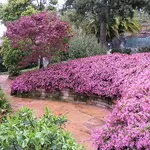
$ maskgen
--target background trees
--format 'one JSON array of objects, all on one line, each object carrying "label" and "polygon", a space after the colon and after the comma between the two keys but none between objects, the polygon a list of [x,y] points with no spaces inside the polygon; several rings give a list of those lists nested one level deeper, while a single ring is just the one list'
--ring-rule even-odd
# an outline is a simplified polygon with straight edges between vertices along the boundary
[{"label": "background trees", "polygon": [[49,1],[45,0],[8,0],[8,3],[3,5],[1,3],[0,8],[0,20],[1,20],[5,23],[9,21],[13,21],[18,19],[22,16],[26,15],[30,15],[39,12],[37,11],[41,11],[45,9],[50,10],[55,10],[55,5],[57,4],[57,0],[47,0]]},{"label": "background trees", "polygon": [[77,0],[67,0],[65,5],[66,5],[65,9],[70,8],[72,8],[76,10],[76,14],[82,15],[83,17],[81,18],[88,18],[91,14],[94,15],[96,21],[98,21],[100,29],[99,28],[100,39],[102,46],[105,46],[106,44],[107,30],[107,23],[111,22],[111,20],[116,18],[118,15],[124,22],[128,17],[132,18],[134,13],[134,9],[141,8],[145,8],[143,9],[147,10],[147,6],[146,6],[148,1],[146,0],[141,1],[139,0],[134,0],[136,1],[130,0],[126,1],[114,0],[103,0],[99,1],[95,0],[81,0],[83,1]]},{"label": "background trees", "polygon": [[32,3],[31,0],[8,0],[8,3],[3,5],[2,4],[0,19],[5,23],[8,21],[13,21],[19,19],[23,11],[26,11],[27,8],[30,4],[32,7]]}]

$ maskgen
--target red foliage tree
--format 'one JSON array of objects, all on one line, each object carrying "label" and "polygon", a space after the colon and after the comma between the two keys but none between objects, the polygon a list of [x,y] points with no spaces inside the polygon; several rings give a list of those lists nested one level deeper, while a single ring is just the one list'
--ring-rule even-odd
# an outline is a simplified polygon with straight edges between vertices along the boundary
[{"label": "red foliage tree", "polygon": [[40,12],[39,14],[35,14],[31,16],[24,16],[22,17],[18,20],[7,24],[7,30],[6,35],[11,42],[13,47],[16,48],[20,49],[22,53],[22,56],[20,56],[21,63],[19,64],[22,66],[26,66],[30,63],[32,62],[36,62],[39,57],[38,56],[51,58],[54,55],[59,51],[63,51],[67,50],[67,42],[70,38],[71,37],[70,26],[66,23],[60,20],[59,19],[55,13],[45,12]]}]

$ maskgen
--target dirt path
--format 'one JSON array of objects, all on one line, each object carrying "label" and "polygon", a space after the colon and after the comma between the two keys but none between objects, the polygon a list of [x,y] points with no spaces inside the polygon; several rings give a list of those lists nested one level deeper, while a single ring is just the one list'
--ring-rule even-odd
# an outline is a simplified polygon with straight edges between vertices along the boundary
[{"label": "dirt path", "polygon": [[64,102],[56,101],[44,100],[30,99],[13,97],[9,95],[10,91],[10,86],[9,86],[11,82],[12,81],[8,80],[6,75],[0,75],[0,85],[3,90],[7,93],[8,97],[9,98],[13,108],[15,111],[23,106],[26,106],[33,109],[36,116],[38,117],[42,116],[45,111],[45,107],[47,106],[55,115],[61,115],[65,114],[67,117],[69,121],[66,125],[66,130],[67,130],[72,133],[73,137],[75,138],[77,142],[82,144],[86,146],[86,150],[96,150],[92,147],[92,143],[90,137],[90,133],[91,129],[98,127],[101,127],[105,122],[106,117],[110,112],[109,110],[102,108],[100,108],[93,106],[81,104],[75,104]]}]

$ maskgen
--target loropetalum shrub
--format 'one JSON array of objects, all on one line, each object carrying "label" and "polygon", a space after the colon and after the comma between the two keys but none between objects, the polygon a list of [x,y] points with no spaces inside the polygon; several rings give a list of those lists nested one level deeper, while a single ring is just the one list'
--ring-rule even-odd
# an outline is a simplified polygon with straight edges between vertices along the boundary
[{"label": "loropetalum shrub", "polygon": [[89,94],[87,95],[95,94],[101,96],[105,96],[109,97],[120,96],[123,92],[126,87],[123,86],[129,83],[129,88],[131,83],[138,80],[134,80],[134,77],[138,77],[138,75],[147,70],[148,64],[149,66],[150,54],[148,53],[141,53],[143,54],[126,55],[118,54],[114,54],[84,58],[56,64],[50,66],[46,69],[42,69],[26,73],[19,76],[12,82],[11,89],[12,94],[17,92],[18,93],[31,92],[37,89],[43,89],[51,91],[57,90],[61,90],[67,88],[73,89],[75,92],[80,93]]},{"label": "loropetalum shrub", "polygon": [[18,77],[12,83],[11,89],[12,93],[18,93],[31,92],[37,89],[43,89],[51,91],[60,90],[68,88],[72,89],[78,93],[90,95],[96,95],[109,97],[113,97],[117,96],[118,98],[115,105],[111,115],[108,118],[106,125],[102,128],[93,131],[92,135],[94,142],[95,147],[101,150],[149,150],[150,148],[150,81],[150,53],[136,54],[131,55],[121,54],[114,54],[84,58],[70,61],[65,63],[55,64],[46,69],[42,69],[38,71],[29,72]]},{"label": "loropetalum shrub", "polygon": [[83,150],[84,148],[80,145],[77,144],[69,132],[63,130],[61,126],[66,122],[66,118],[64,116],[60,117],[56,117],[47,109],[46,108],[46,112],[43,117],[38,120],[33,115],[32,110],[29,109],[24,107],[24,108],[19,110],[17,113],[12,116],[9,117],[4,123],[0,124],[0,149],[3,150]]}]

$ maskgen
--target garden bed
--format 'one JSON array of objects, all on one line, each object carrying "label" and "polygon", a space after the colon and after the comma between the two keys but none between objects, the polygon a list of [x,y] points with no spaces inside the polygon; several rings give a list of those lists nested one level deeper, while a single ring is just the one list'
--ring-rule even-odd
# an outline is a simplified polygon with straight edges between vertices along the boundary
[{"label": "garden bed", "polygon": [[93,136],[95,147],[101,149],[105,150],[109,150],[114,149],[114,150],[121,149],[128,150],[126,149],[145,150],[150,149],[150,82],[150,53],[143,53],[139,54],[129,55],[113,54],[102,56],[97,56],[74,60],[66,63],[61,63],[50,66],[46,69],[42,69],[37,71],[26,73],[16,78],[13,82],[11,86],[11,90],[12,94],[18,94],[29,93],[38,89],[43,89],[52,92],[63,91],[66,89],[72,89],[76,93],[85,95],[90,97],[92,95],[97,95],[100,97],[111,97],[110,101],[117,96],[117,100],[105,126],[93,132]]}]

